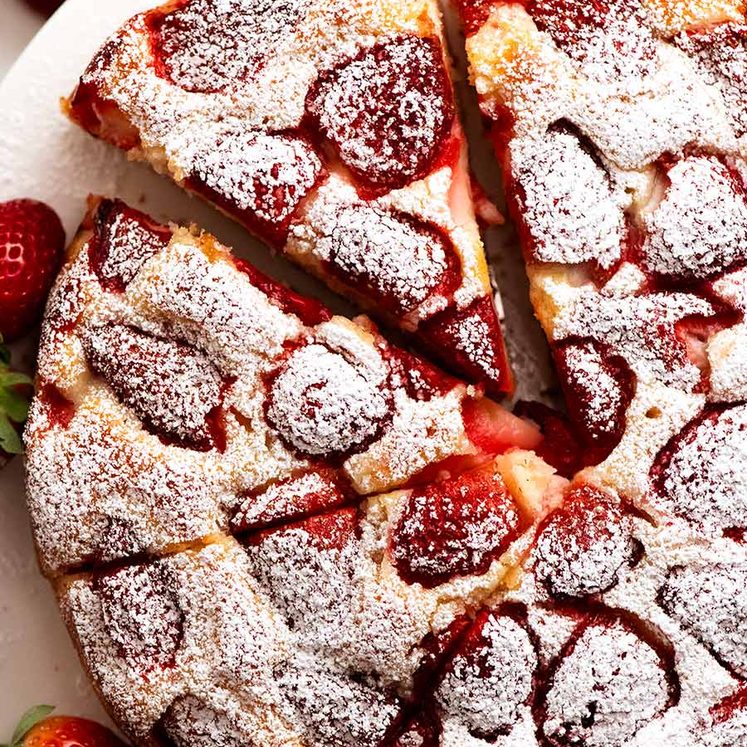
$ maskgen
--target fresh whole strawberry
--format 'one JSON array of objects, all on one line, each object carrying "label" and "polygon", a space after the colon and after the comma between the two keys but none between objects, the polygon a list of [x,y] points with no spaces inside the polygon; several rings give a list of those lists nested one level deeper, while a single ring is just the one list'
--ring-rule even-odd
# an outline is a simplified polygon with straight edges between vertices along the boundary
[{"label": "fresh whole strawberry", "polygon": [[7,342],[19,338],[33,327],[39,319],[48,293],[61,264],[65,241],[64,230],[56,213],[42,202],[23,199],[0,203],[0,333]]},{"label": "fresh whole strawberry", "polygon": [[124,743],[112,732],[96,722],[81,718],[66,716],[49,716],[54,709],[50,706],[36,706],[28,711],[21,719],[9,744],[0,747],[124,747]]},{"label": "fresh whole strawberry", "polygon": [[10,355],[6,347],[2,344],[2,337],[0,337],[0,467],[9,456],[22,453],[22,445],[19,432],[27,417],[29,405],[28,397],[31,393],[33,383],[27,375],[9,369]]}]

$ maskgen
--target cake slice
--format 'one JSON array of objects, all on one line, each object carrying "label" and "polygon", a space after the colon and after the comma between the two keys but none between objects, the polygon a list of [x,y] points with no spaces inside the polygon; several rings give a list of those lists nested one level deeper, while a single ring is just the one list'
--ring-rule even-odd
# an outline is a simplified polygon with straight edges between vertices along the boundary
[{"label": "cake slice", "polygon": [[95,200],[49,300],[40,352],[37,393],[27,432],[29,501],[42,563],[50,574],[143,554],[157,553],[237,527],[247,531],[358,502],[362,497],[429,480],[447,471],[458,473],[513,449],[533,449],[542,439],[536,428],[485,398],[480,388],[462,383],[415,356],[386,342],[369,320],[335,317],[319,303],[299,296],[234,257],[212,237],[197,230],[161,225],[119,201]]},{"label": "cake slice", "polygon": [[458,121],[438,8],[435,0],[370,0],[355,4],[314,0],[284,2],[192,0],[169,3],[132,19],[105,44],[88,67],[66,107],[72,119],[93,134],[116,145],[219,207],[269,244],[390,325],[396,325],[455,372],[499,395],[511,389],[511,379],[471,196],[464,135]]},{"label": "cake slice", "polygon": [[472,78],[504,172],[508,203],[525,253],[534,307],[551,343],[575,428],[596,477],[651,514],[699,526],[714,534],[741,532],[745,522],[739,497],[745,459],[742,409],[747,362],[744,350],[744,266],[747,261],[747,210],[744,127],[747,63],[743,3],[700,0],[529,0],[519,3],[491,1],[461,4]]}]

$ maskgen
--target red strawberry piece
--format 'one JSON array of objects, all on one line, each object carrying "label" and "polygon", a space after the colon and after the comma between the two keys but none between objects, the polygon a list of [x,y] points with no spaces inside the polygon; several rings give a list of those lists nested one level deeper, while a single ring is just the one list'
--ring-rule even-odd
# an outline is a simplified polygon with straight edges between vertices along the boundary
[{"label": "red strawberry piece", "polygon": [[382,360],[381,367],[357,357],[353,351],[344,350],[339,352],[319,343],[312,343],[293,351],[269,381],[266,414],[268,422],[290,448],[304,455],[329,459],[338,459],[363,450],[380,436],[390,424],[393,410],[392,397],[387,380],[388,372]]},{"label": "red strawberry piece", "polygon": [[39,321],[45,301],[62,261],[65,239],[65,234],[59,219],[52,209],[40,202],[24,199],[0,203],[0,335],[7,341],[15,340],[30,330]]},{"label": "red strawberry piece", "polygon": [[491,8],[497,4],[496,0],[456,0],[456,6],[461,17],[466,35],[470,36],[478,32],[483,25],[487,22]]},{"label": "red strawberry piece", "polygon": [[104,200],[99,204],[94,217],[94,235],[90,245],[89,254],[92,269],[105,288],[117,292],[123,291],[136,274],[144,262],[167,246],[173,234],[169,228],[154,223],[144,214],[131,208],[119,200]]},{"label": "red strawberry piece", "polygon": [[484,573],[525,527],[517,507],[499,474],[487,469],[470,473],[413,491],[401,516],[390,536],[389,554],[401,577],[410,584],[419,583],[428,589],[460,576]]},{"label": "red strawberry piece", "polygon": [[358,535],[358,528],[359,524],[357,510],[353,508],[344,508],[338,510],[309,517],[300,521],[274,528],[266,529],[248,537],[246,541],[249,546],[261,548],[265,542],[289,537],[298,538],[298,544],[305,543],[317,551],[330,551],[341,550],[355,541]]},{"label": "red strawberry piece", "polygon": [[51,16],[63,3],[63,0],[25,0],[27,5],[47,17]]},{"label": "red strawberry piece", "polygon": [[582,465],[583,459],[583,453],[574,429],[566,417],[552,408],[540,402],[530,402],[522,400],[517,403],[514,409],[514,414],[519,417],[527,418],[538,424],[541,432],[541,442],[533,449],[538,455],[557,470],[560,475],[570,477],[576,473]]},{"label": "red strawberry piece", "polygon": [[[628,240],[628,232],[621,196],[615,188],[608,172],[593,143],[570,124],[563,123],[548,130],[541,138],[517,138],[510,150],[510,183],[508,188],[523,247],[529,262],[576,264],[591,262],[597,267],[609,271],[618,263]],[[566,177],[570,172],[574,175],[572,182]]]},{"label": "red strawberry piece", "polygon": [[366,48],[356,57],[322,74],[307,97],[307,110],[313,124],[332,145],[339,157],[366,189],[378,194],[401,187],[432,172],[447,143],[454,118],[453,94],[445,68],[442,48],[438,39],[404,36]]},{"label": "red strawberry piece", "polygon": [[57,427],[65,429],[69,426],[75,414],[75,407],[74,403],[67,399],[56,385],[46,382],[42,382],[38,389],[37,398],[38,402],[44,406],[50,427]]},{"label": "red strawberry piece", "polygon": [[167,441],[197,449],[221,448],[223,438],[218,416],[222,397],[223,382],[221,376],[205,355],[187,344],[153,336],[129,326],[110,324],[104,326],[87,328],[84,333],[83,345],[91,367],[110,385],[117,396],[136,413],[148,428]]},{"label": "red strawberry piece", "polygon": [[520,417],[521,413],[513,414],[487,398],[471,399],[464,399],[462,413],[465,431],[473,444],[484,454],[491,456],[502,453],[512,448],[535,450],[542,441],[542,435],[536,426]]},{"label": "red strawberry piece", "polygon": [[442,722],[455,721],[466,727],[473,737],[491,742],[503,734],[508,734],[522,716],[522,708],[529,704],[534,690],[535,672],[538,666],[536,650],[520,611],[507,606],[502,610],[480,612],[445,668],[435,696]]},{"label": "red strawberry piece", "polygon": [[321,161],[311,145],[306,139],[291,133],[277,134],[226,131],[220,134],[214,148],[197,154],[192,164],[192,171],[187,180],[187,186],[211,200],[275,246],[282,247],[286,239],[288,227],[300,203],[319,182],[325,174]]},{"label": "red strawberry piece", "polygon": [[322,513],[349,503],[353,500],[355,494],[352,488],[335,469],[321,468],[293,476],[251,492],[246,495],[231,521],[231,529],[236,532],[245,532],[249,530],[273,524],[280,520],[300,519],[306,516]]},{"label": "red strawberry piece", "polygon": [[580,623],[551,667],[547,679],[540,690],[538,709],[539,733],[543,744],[549,747],[624,747],[639,730],[661,715],[679,700],[679,684],[674,667],[674,658],[670,644],[657,632],[647,630],[636,620],[614,611],[601,611],[589,616]]},{"label": "red strawberry piece", "polygon": [[512,390],[513,382],[500,324],[491,296],[482,296],[462,310],[452,306],[421,324],[418,331],[420,338],[431,353],[438,358],[449,368],[485,386],[489,392],[500,396]]},{"label": "red strawberry piece", "polygon": [[410,397],[418,401],[428,401],[434,397],[445,394],[459,385],[459,381],[419,356],[413,354],[401,348],[389,347],[387,352],[393,373],[399,376]]},{"label": "red strawberry piece", "polygon": [[124,743],[110,730],[92,720],[69,716],[48,716],[54,709],[50,706],[38,706],[27,711],[22,718],[10,742],[11,747],[125,747]]},{"label": "red strawberry piece", "polygon": [[747,678],[747,565],[711,565],[702,567],[688,566],[678,566],[671,570],[659,594],[658,600],[663,609],[693,635],[728,669],[740,678]]},{"label": "red strawberry piece", "polygon": [[583,485],[572,490],[566,497],[563,504],[547,516],[538,530],[534,551],[536,576],[555,598],[581,597],[606,591],[615,585],[624,569],[634,563],[640,555],[640,545],[633,539],[631,522],[623,507],[607,492],[589,485]]},{"label": "red strawberry piece", "polygon": [[651,473],[654,498],[661,508],[709,532],[735,534],[747,529],[747,451],[745,447],[747,435],[747,404],[709,408],[674,437],[659,455]]},{"label": "red strawberry piece", "polygon": [[693,293],[673,292],[661,292],[615,298],[591,291],[580,293],[578,300],[558,316],[557,323],[558,337],[562,339],[577,338],[594,340],[607,357],[622,358],[638,379],[653,380],[691,392],[703,386],[703,373],[698,366],[699,360],[692,360],[689,355],[691,348],[688,329],[705,324],[706,329],[720,317],[721,311],[708,301]]},{"label": "red strawberry piece", "polygon": [[108,633],[118,650],[119,655],[130,665],[144,672],[157,668],[167,668],[173,665],[183,634],[183,616],[174,590],[174,581],[163,563],[144,566],[134,566],[96,576],[93,586],[101,601],[104,620]]},{"label": "red strawberry piece", "polygon": [[261,290],[272,301],[286,313],[296,315],[304,325],[311,327],[318,325],[332,318],[332,313],[320,302],[312,298],[298,294],[279,282],[262,273],[256,267],[241,259],[234,256],[233,260],[236,267],[250,278],[252,285]]},{"label": "red strawberry piece", "polygon": [[635,392],[635,379],[623,359],[605,352],[601,345],[591,340],[569,340],[557,345],[553,351],[568,410],[577,431],[581,435],[585,449],[585,463],[594,465],[604,460],[618,444],[625,430],[627,410]]},{"label": "red strawberry piece", "polygon": [[401,315],[414,311],[431,297],[441,295],[449,299],[461,282],[460,260],[449,238],[435,226],[406,214],[367,206],[356,205],[341,209],[327,234],[320,239],[318,249],[325,256],[327,269],[369,300],[373,298],[384,312],[398,319]]},{"label": "red strawberry piece", "polygon": [[732,23],[721,23],[688,31],[675,37],[673,41],[693,58],[706,81],[711,84],[718,84],[726,105],[725,109],[737,136],[741,138],[747,131],[747,107],[745,103],[747,95],[747,25]]},{"label": "red strawberry piece", "polygon": [[675,162],[666,170],[667,188],[659,204],[645,219],[645,227],[648,233],[642,248],[643,263],[648,270],[670,280],[689,282],[708,278],[747,258],[747,204],[744,186],[739,175],[718,157],[704,155],[691,157]]},{"label": "red strawberry piece", "polygon": [[193,695],[179,696],[167,709],[156,730],[159,738],[159,742],[177,747],[261,747],[246,730],[242,728],[231,715],[223,711],[218,710],[212,705]]},{"label": "red strawberry piece", "polygon": [[246,537],[243,541],[247,561],[253,576],[296,636],[312,650],[321,651],[327,655],[342,656],[343,649],[354,657],[352,648],[359,649],[350,636],[358,637],[359,623],[355,622],[360,600],[360,589],[355,577],[360,571],[360,525],[357,508],[347,508],[312,517],[296,523],[268,529]]},{"label": "red strawberry piece", "polygon": [[303,5],[296,0],[281,0],[274,2],[259,0],[229,0],[223,3],[212,0],[185,0],[175,9],[165,13],[154,11],[149,20],[158,73],[187,91],[204,93],[225,91],[238,85],[245,85],[262,66],[262,57],[286,35],[291,33],[303,10]]},{"label": "red strawberry piece", "polygon": [[[138,130],[116,104],[101,95],[96,85],[84,77],[83,82],[79,83],[68,103],[70,117],[87,131],[120,149],[129,150],[140,146],[140,138]],[[115,42],[109,42],[102,50],[91,67],[95,70],[95,66],[102,60],[107,61],[114,51]]]},{"label": "red strawberry piece", "polygon": [[[419,644],[423,652],[420,665],[414,677],[413,698],[414,702],[430,704],[429,695],[434,688],[439,675],[446,661],[461,639],[469,629],[473,622],[468,615],[464,614],[455,618],[446,628],[435,633],[428,633]],[[421,721],[434,722],[433,714],[428,714],[424,711],[418,715],[423,717]]]}]

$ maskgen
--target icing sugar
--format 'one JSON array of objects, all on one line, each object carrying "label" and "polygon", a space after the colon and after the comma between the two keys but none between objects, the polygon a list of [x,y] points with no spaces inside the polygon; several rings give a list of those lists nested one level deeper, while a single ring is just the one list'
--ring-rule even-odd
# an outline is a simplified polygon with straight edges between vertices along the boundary
[{"label": "icing sugar", "polygon": [[604,268],[612,266],[620,257],[625,233],[624,213],[628,198],[616,188],[602,167],[570,131],[551,130],[542,136],[515,138],[510,144],[511,172],[518,185],[521,216],[531,236],[528,249],[535,261],[575,263],[594,261]]},{"label": "icing sugar", "polygon": [[693,157],[677,162],[667,173],[669,186],[662,202],[645,218],[648,236],[643,248],[644,263],[652,271],[664,275],[682,278],[703,278],[727,268],[737,260],[747,258],[747,205],[742,188],[736,183],[733,175],[722,162],[712,157]]},{"label": "icing sugar", "polygon": [[545,736],[556,744],[579,742],[592,747],[623,744],[666,709],[670,698],[667,678],[657,653],[631,630],[616,621],[608,625],[590,625],[583,630],[570,651],[563,657],[554,673],[546,698],[546,715],[541,727]]},{"label": "icing sugar", "polygon": [[747,675],[747,639],[744,634],[747,623],[747,566],[676,567],[671,570],[665,584],[660,593],[660,602],[669,613],[708,648],[723,665],[740,677]]},{"label": "icing sugar", "polygon": [[450,661],[446,672],[436,692],[436,699],[442,710],[442,718],[464,724],[472,734],[486,738],[508,732],[520,718],[521,708],[530,698],[533,688],[533,679],[537,662],[534,647],[525,628],[509,616],[490,614],[480,628],[477,640],[469,637],[468,651],[458,653]]},{"label": "icing sugar", "polygon": [[745,472],[747,461],[747,405],[740,405],[708,414],[690,424],[666,450],[663,463],[654,467],[656,498],[666,509],[709,531],[714,532],[747,527],[747,486]]}]

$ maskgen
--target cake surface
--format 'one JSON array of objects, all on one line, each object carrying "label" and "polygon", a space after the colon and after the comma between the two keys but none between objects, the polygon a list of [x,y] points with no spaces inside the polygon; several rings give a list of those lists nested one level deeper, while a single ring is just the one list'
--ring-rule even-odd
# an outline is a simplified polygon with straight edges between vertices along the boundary
[{"label": "cake surface", "polygon": [[[472,76],[505,173],[507,194],[525,254],[535,309],[551,343],[570,419],[523,406],[543,430],[488,400],[481,385],[467,384],[386,341],[368,319],[345,320],[261,275],[196,228],[165,227],[118,201],[95,200],[50,299],[42,338],[38,387],[27,434],[29,503],[40,559],[88,673],[117,722],[138,746],[173,747],[744,747],[747,730],[747,362],[744,314],[747,303],[744,131],[744,7],[733,0],[488,0],[461,5]],[[381,66],[444,58],[432,4],[347,4],[338,21],[318,29],[320,67],[297,65],[303,104],[289,116],[310,117],[315,134],[306,141],[289,121],[251,135],[251,149],[270,149],[293,168],[293,187],[272,192],[292,226],[323,225],[337,177],[358,196],[333,214],[374,266],[420,267],[427,235],[428,257],[449,266],[443,225],[387,198],[435,188],[440,134],[455,132],[449,83],[438,74],[380,81]],[[94,88],[96,120],[83,125],[154,163],[164,155],[131,129],[141,94],[137,88],[101,89],[113,69],[143,81],[143,60],[160,59],[150,82],[194,104],[197,122],[228,86],[279,70],[258,56],[282,37],[278,57],[305,61],[287,27],[329,17],[311,3],[191,1],[159,9],[132,21],[97,57],[72,102],[74,113]],[[414,150],[381,149],[372,160],[369,127],[400,138],[397,120],[380,116],[379,86],[413,95],[429,126],[408,131]],[[443,275],[425,273],[414,286],[392,275],[367,298],[377,306],[443,284]],[[396,235],[406,247],[395,259],[386,253]],[[353,261],[344,266],[359,282],[366,272]],[[199,154],[220,160],[226,142]],[[192,49],[197,26],[207,48]],[[316,247],[331,245],[324,228]],[[359,238],[375,225],[374,240]]]},{"label": "cake surface", "polygon": [[456,112],[438,5],[432,0],[366,0],[360,3],[293,0],[289,2],[192,0],[169,3],[133,19],[108,41],[89,66],[69,104],[69,114],[77,123],[217,205],[269,244],[390,325],[396,325],[455,372],[487,386],[497,395],[513,387],[471,196],[464,137]]}]

